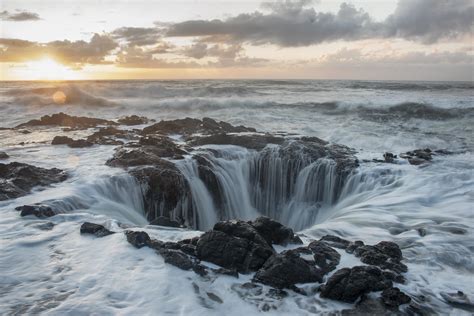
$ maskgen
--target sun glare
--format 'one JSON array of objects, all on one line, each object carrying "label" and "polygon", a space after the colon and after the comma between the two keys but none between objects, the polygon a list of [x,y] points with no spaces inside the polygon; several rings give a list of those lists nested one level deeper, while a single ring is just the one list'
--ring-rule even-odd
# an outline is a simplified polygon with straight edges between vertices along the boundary
[{"label": "sun glare", "polygon": [[28,62],[24,70],[28,73],[28,79],[33,80],[71,80],[80,79],[80,72],[71,69],[61,64],[50,58],[45,58],[40,60]]}]

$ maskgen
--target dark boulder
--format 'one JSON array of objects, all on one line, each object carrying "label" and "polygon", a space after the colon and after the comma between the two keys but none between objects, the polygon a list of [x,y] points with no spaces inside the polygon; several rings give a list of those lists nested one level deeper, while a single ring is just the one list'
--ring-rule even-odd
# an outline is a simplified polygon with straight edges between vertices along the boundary
[{"label": "dark boulder", "polygon": [[346,249],[351,243],[350,241],[343,239],[337,236],[329,235],[324,235],[319,241],[323,242],[330,246],[331,247],[342,249]]},{"label": "dark boulder", "polygon": [[337,251],[330,247],[326,243],[319,241],[312,241],[307,247],[314,253],[314,259],[316,264],[324,273],[328,273],[336,268],[340,261],[341,256]]},{"label": "dark boulder", "polygon": [[86,222],[81,225],[80,232],[82,234],[92,234],[96,236],[97,237],[103,237],[115,233],[107,229],[102,225],[92,223],[88,222]]},{"label": "dark boulder", "polygon": [[220,145],[232,145],[244,147],[250,149],[261,150],[269,144],[275,144],[280,145],[284,143],[285,139],[282,137],[274,136],[270,134],[239,135],[233,134],[220,133],[208,136],[196,136],[190,139],[189,144],[193,146],[199,146],[211,144]]},{"label": "dark boulder", "polygon": [[183,270],[191,270],[196,264],[188,255],[179,250],[169,249],[160,249],[158,252],[164,259],[165,262],[169,264],[173,265]]},{"label": "dark boulder", "polygon": [[9,158],[9,156],[6,152],[0,151],[0,160],[7,159]]},{"label": "dark boulder", "polygon": [[215,225],[213,230],[207,232],[201,236],[197,244],[196,252],[199,259],[211,262],[228,269],[235,269],[241,273],[245,273],[258,270],[274,252],[273,248],[265,241],[252,226],[245,222],[241,221],[234,222],[229,221],[225,222],[220,222]]},{"label": "dark boulder", "polygon": [[374,291],[380,291],[391,287],[392,283],[390,280],[386,279],[382,272],[379,268],[372,266],[356,266],[352,268],[344,268],[335,272],[321,288],[321,297],[350,303],[354,302],[363,294]]},{"label": "dark boulder", "polygon": [[387,307],[397,309],[401,305],[410,303],[411,299],[411,298],[404,293],[399,290],[401,289],[394,287],[396,288],[388,288],[382,291],[381,298],[383,302]]},{"label": "dark boulder", "polygon": [[268,259],[262,267],[262,268],[258,270],[253,279],[253,281],[262,283],[277,288],[293,288],[298,283],[304,283],[321,282],[323,274],[320,270],[316,268],[312,262],[308,261],[301,257],[301,252],[297,250],[288,250],[279,254],[275,254]]},{"label": "dark boulder", "polygon": [[87,137],[87,141],[91,143],[103,145],[123,145],[124,142],[115,138],[127,138],[130,136],[127,131],[121,130],[112,126],[101,128],[100,129]]},{"label": "dark boulder", "polygon": [[61,112],[59,113],[50,115],[46,115],[40,118],[39,120],[35,119],[19,125],[15,127],[18,128],[36,126],[63,126],[78,129],[85,129],[102,125],[118,125],[115,122],[102,119],[93,118],[85,117],[71,116]]},{"label": "dark boulder", "polygon": [[168,217],[162,216],[158,216],[158,217],[151,221],[150,224],[150,225],[154,225],[172,227],[181,227],[181,225],[179,222],[172,220]]},{"label": "dark boulder", "polygon": [[150,245],[151,240],[149,236],[146,232],[140,231],[126,231],[125,234],[128,242],[137,248],[142,248],[142,247]]},{"label": "dark boulder", "polygon": [[250,223],[257,231],[267,242],[270,245],[275,244],[282,245],[286,245],[290,243],[294,243],[297,240],[292,229],[285,226],[278,222],[267,217],[260,217]]},{"label": "dark boulder", "polygon": [[383,158],[384,156],[384,161],[387,163],[394,163],[394,161],[397,157],[397,155],[392,154],[394,153],[387,152],[385,154],[384,152]]},{"label": "dark boulder", "polygon": [[392,309],[388,309],[383,303],[380,299],[371,298],[366,296],[363,296],[360,301],[356,303],[355,307],[352,309],[341,310],[341,316],[392,316],[403,315]]},{"label": "dark boulder", "polygon": [[361,246],[354,250],[354,254],[364,263],[377,266],[383,269],[391,270],[397,273],[407,272],[408,269],[407,266],[400,262],[403,259],[401,251],[398,245],[392,242],[383,241],[374,246],[365,245]]},{"label": "dark boulder", "polygon": [[149,123],[150,120],[148,118],[141,116],[133,115],[129,115],[131,116],[126,116],[119,119],[118,120],[117,122],[122,125],[132,126],[136,125],[140,125]]},{"label": "dark boulder", "polygon": [[421,165],[431,161],[432,159],[433,152],[428,148],[424,149],[417,149],[413,151],[409,151],[405,153],[400,154],[400,157],[408,160],[409,163],[413,165]]},{"label": "dark boulder", "polygon": [[350,254],[354,253],[354,251],[358,248],[362,246],[364,246],[364,242],[357,240],[358,241],[350,242],[345,251]]},{"label": "dark boulder", "polygon": [[449,292],[440,292],[441,297],[449,304],[457,308],[462,309],[469,312],[474,313],[474,300],[470,299],[465,293],[461,291],[456,291],[458,292],[447,293]]},{"label": "dark boulder", "polygon": [[52,141],[51,145],[66,145],[72,148],[80,148],[89,147],[93,146],[93,143],[86,140],[81,139],[75,140],[66,136],[56,136]]},{"label": "dark boulder", "polygon": [[39,218],[45,218],[54,216],[60,212],[53,210],[50,206],[46,205],[37,204],[33,205],[25,205],[17,207],[14,209],[20,212],[20,216],[25,217],[23,216],[33,215]]},{"label": "dark boulder", "polygon": [[27,195],[33,188],[40,186],[45,186],[64,181],[68,176],[64,171],[56,168],[48,169],[37,167],[23,163],[14,162],[7,164],[0,163],[0,201]]}]

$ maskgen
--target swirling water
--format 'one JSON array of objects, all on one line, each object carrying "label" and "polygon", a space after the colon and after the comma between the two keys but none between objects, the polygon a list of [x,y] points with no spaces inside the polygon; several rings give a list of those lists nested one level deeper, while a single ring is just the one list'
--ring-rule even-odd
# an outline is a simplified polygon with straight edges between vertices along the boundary
[{"label": "swirling water", "polygon": [[[265,159],[268,167],[262,168],[258,155],[243,148],[221,148],[222,155],[212,158],[223,192],[225,217],[253,218],[259,213],[270,215],[314,238],[330,233],[371,243],[383,240],[393,240],[401,245],[409,268],[408,283],[400,288],[414,297],[424,296],[434,312],[461,314],[466,311],[453,308],[443,300],[441,293],[461,290],[472,298],[474,240],[474,161],[473,157],[474,87],[472,83],[324,81],[282,81],[165,81],[21,82],[2,83],[0,99],[1,126],[11,127],[30,119],[57,112],[113,119],[130,114],[141,114],[157,120],[190,117],[210,117],[275,133],[283,132],[313,136],[354,148],[360,160],[378,158],[386,151],[398,153],[418,148],[447,149],[455,154],[435,157],[431,164],[420,168],[405,163],[391,164],[363,163],[337,191],[335,181],[331,181],[331,166],[320,162],[305,162],[294,169],[293,181],[285,182],[282,161]],[[214,283],[211,290],[224,299],[223,305],[210,301],[211,310],[203,305],[187,278],[191,278],[202,288],[210,287],[193,276],[164,264],[162,259],[150,251],[130,249],[120,233],[100,241],[78,236],[79,225],[86,220],[105,223],[112,229],[120,230],[122,225],[146,225],[141,187],[123,171],[105,166],[105,161],[113,155],[113,148],[106,146],[78,149],[48,146],[53,137],[63,132],[58,128],[34,129],[29,135],[0,129],[0,150],[8,152],[11,160],[47,167],[61,167],[72,174],[66,182],[15,200],[0,202],[0,276],[1,307],[7,311],[40,312],[61,315],[66,312],[108,314],[155,314],[178,313],[203,315],[229,313],[230,306],[240,306],[230,314],[257,313],[255,306],[241,300],[230,288],[233,281],[223,278]],[[195,170],[192,159],[186,159],[178,165],[192,185],[194,207],[199,213],[200,227],[210,227],[221,215]],[[67,212],[49,219],[56,225],[51,230],[38,229],[45,221],[17,216],[14,206],[50,200],[61,205]],[[347,306],[295,297],[283,301],[275,314],[309,314],[313,312],[339,309]],[[148,227],[149,234],[164,239],[173,240],[199,235],[194,230],[158,229]],[[65,104],[55,104],[51,96],[58,89],[70,96]],[[268,182],[261,192],[252,180],[262,177]]]}]

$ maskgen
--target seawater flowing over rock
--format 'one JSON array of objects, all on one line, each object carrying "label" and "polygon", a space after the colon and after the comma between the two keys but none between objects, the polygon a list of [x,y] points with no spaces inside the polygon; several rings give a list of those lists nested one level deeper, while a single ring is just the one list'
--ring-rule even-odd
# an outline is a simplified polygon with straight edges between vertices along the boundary
[{"label": "seawater flowing over rock", "polygon": [[[144,129],[141,133],[143,137],[137,142],[120,148],[106,164],[127,169],[145,186],[144,195],[147,217],[151,221],[163,216],[184,225],[200,229],[208,229],[220,219],[238,219],[251,220],[262,214],[275,219],[296,229],[300,229],[314,222],[321,207],[334,204],[338,199],[347,178],[358,165],[352,149],[340,145],[332,144],[315,137],[285,137],[268,134],[256,133],[254,129],[241,126],[236,126],[206,118],[202,120],[190,119],[162,121]],[[185,140],[175,141],[175,133],[180,133]]]}]

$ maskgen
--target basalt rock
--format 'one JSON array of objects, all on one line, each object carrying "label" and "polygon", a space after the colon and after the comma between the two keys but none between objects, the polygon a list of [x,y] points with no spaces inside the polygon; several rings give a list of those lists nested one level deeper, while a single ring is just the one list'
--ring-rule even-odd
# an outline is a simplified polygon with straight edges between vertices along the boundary
[{"label": "basalt rock", "polygon": [[381,298],[383,302],[386,306],[390,308],[397,309],[401,305],[410,303],[411,299],[411,298],[404,293],[399,290],[401,289],[394,287],[396,288],[388,288],[382,291]]},{"label": "basalt rock", "polygon": [[260,217],[250,223],[266,241],[270,245],[274,244],[281,245],[286,245],[290,243],[303,243],[295,235],[292,229],[283,225],[280,223],[267,217]]},{"label": "basalt rock", "polygon": [[273,249],[257,231],[248,223],[241,221],[228,221],[216,223],[214,229],[203,234],[198,241],[196,250],[197,256],[200,260],[208,261],[228,269],[235,269],[242,273],[246,273],[250,271],[255,271],[262,267],[266,260],[276,252]]},{"label": "basalt rock", "polygon": [[190,135],[195,133],[212,134],[226,132],[226,133],[255,132],[255,129],[242,126],[233,126],[230,124],[222,121],[218,122],[210,118],[203,118],[202,120],[190,118],[186,118],[184,119],[180,119],[168,121],[161,121],[143,129],[142,133],[143,135],[154,134],[181,134]]},{"label": "basalt rock", "polygon": [[279,145],[283,144],[285,140],[283,137],[279,137],[267,134],[240,135],[221,133],[208,136],[198,136],[191,138],[189,144],[193,146],[199,146],[212,144],[217,145],[232,145],[244,147],[250,149],[261,150],[269,144],[274,144]]},{"label": "basalt rock", "polygon": [[321,288],[321,297],[351,303],[355,302],[361,295],[374,291],[380,291],[391,287],[392,283],[390,280],[386,279],[382,272],[379,268],[372,266],[356,266],[352,268],[344,268],[335,272]]},{"label": "basalt rock", "polygon": [[97,237],[103,237],[114,233],[107,229],[102,225],[92,223],[88,222],[86,222],[81,225],[80,232],[82,234],[92,234],[96,236]]},{"label": "basalt rock", "polygon": [[168,217],[162,216],[158,216],[158,217],[150,222],[150,225],[154,225],[171,227],[175,227],[177,228],[182,226],[179,222],[172,220]]},{"label": "basalt rock", "polygon": [[0,160],[8,159],[9,157],[9,156],[6,152],[0,151]]},{"label": "basalt rock", "polygon": [[313,262],[307,260],[301,257],[301,252],[297,249],[293,250],[288,250],[279,254],[275,254],[268,259],[262,267],[262,268],[258,270],[253,279],[253,281],[269,285],[276,288],[293,288],[298,283],[304,283],[321,282],[322,280],[323,272],[315,267]]},{"label": "basalt rock", "polygon": [[146,117],[134,115],[130,115],[119,119],[118,120],[117,122],[122,125],[132,126],[136,125],[140,125],[149,123],[150,120]]},{"label": "basalt rock", "polygon": [[48,169],[37,167],[23,163],[14,162],[7,164],[0,163],[0,201],[27,195],[33,188],[40,186],[46,186],[66,180],[68,176],[64,171],[56,168]]},{"label": "basalt rock", "polygon": [[346,249],[351,243],[350,241],[343,239],[337,236],[329,235],[325,235],[318,241],[326,243],[328,246],[341,249]]},{"label": "basalt rock", "polygon": [[115,139],[118,138],[126,138],[129,136],[127,131],[121,130],[112,126],[101,128],[99,130],[87,137],[87,141],[93,143],[103,145],[121,145],[125,142]]},{"label": "basalt rock", "polygon": [[191,270],[196,265],[195,261],[191,259],[188,255],[183,252],[179,250],[169,249],[161,249],[157,252],[164,258],[165,263],[167,263],[175,266],[183,270]]},{"label": "basalt rock", "polygon": [[401,251],[397,244],[393,243],[394,242],[383,241],[374,246],[367,245],[361,246],[354,250],[354,254],[359,257],[362,262],[368,264],[375,265],[383,269],[391,270],[397,273],[405,272],[408,270],[407,266],[400,262],[403,259]]},{"label": "basalt rock", "polygon": [[36,204],[34,205],[25,205],[17,207],[14,209],[20,212],[20,216],[24,217],[25,216],[31,215],[35,216],[39,218],[45,218],[54,216],[61,212],[53,210],[53,208],[47,205]]},{"label": "basalt rock", "polygon": [[51,145],[66,145],[72,148],[80,148],[89,147],[93,146],[93,143],[83,139],[75,140],[66,136],[56,136],[52,141]]},{"label": "basalt rock", "polygon": [[137,248],[141,248],[145,246],[149,246],[151,241],[151,240],[149,236],[146,232],[140,231],[126,231],[125,234],[128,242]]},{"label": "basalt rock", "polygon": [[336,268],[340,261],[341,256],[337,251],[330,247],[326,243],[319,241],[313,241],[307,246],[314,254],[314,258],[315,262],[319,269],[321,269],[324,273],[328,273]]},{"label": "basalt rock", "polygon": [[50,115],[46,115],[40,118],[39,120],[35,119],[19,125],[15,127],[17,128],[39,126],[61,126],[73,128],[78,129],[85,129],[102,125],[118,125],[115,122],[103,119],[85,117],[71,116],[67,114],[61,112],[59,113]]}]

